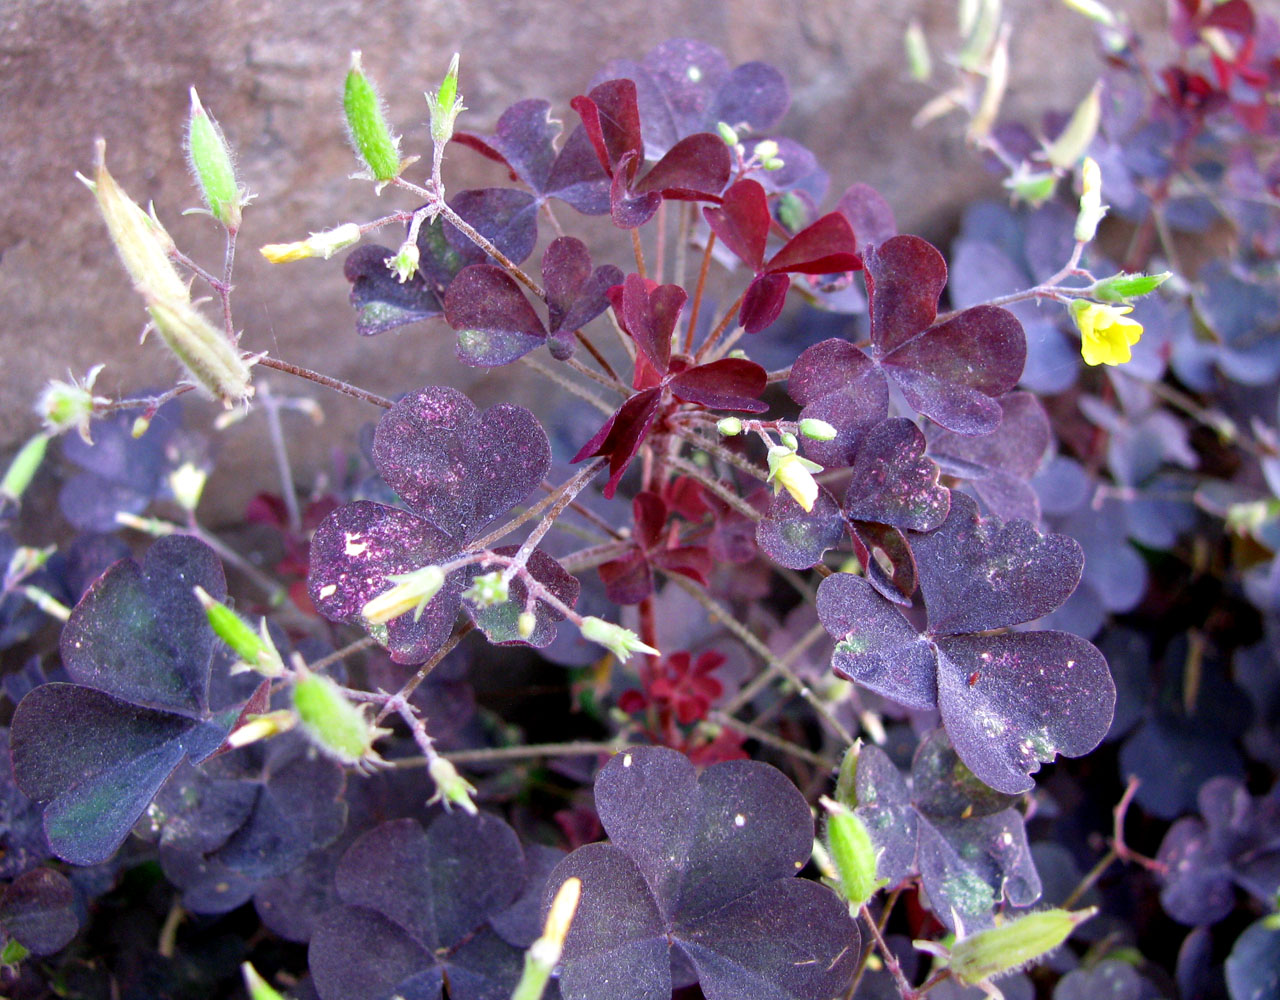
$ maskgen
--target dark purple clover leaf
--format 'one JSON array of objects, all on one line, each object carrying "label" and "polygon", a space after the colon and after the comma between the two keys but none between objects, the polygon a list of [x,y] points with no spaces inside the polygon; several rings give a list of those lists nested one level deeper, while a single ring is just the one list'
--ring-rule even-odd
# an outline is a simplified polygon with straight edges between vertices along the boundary
[{"label": "dark purple clover leaf", "polygon": [[459,360],[466,364],[479,367],[497,367],[511,363],[538,347],[546,340],[547,332],[541,320],[513,278],[501,268],[485,264],[476,264],[463,269],[450,284],[444,300],[445,318],[458,335],[457,353]]},{"label": "dark purple clover leaf", "polygon": [[820,620],[837,642],[831,664],[836,673],[902,705],[923,710],[937,708],[937,658],[931,643],[891,604],[881,597],[867,580],[845,573],[836,573],[824,580],[817,591],[817,608]]},{"label": "dark purple clover leaf", "polygon": [[914,531],[930,531],[944,522],[950,507],[950,491],[938,483],[939,467],[925,455],[925,437],[913,421],[903,418],[892,418],[879,424],[867,432],[860,443],[852,468],[852,477],[843,502],[844,513],[851,520],[876,522]]},{"label": "dark purple clover leaf", "polygon": [[836,205],[836,210],[846,217],[855,235],[859,254],[868,246],[880,244],[896,235],[898,231],[895,217],[890,205],[874,188],[864,183],[854,183],[842,194]]},{"label": "dark purple clover leaf", "polygon": [[522,407],[501,403],[482,412],[464,395],[453,388],[434,386],[403,397],[380,421],[375,435],[373,460],[384,480],[412,510],[460,543],[476,536],[489,523],[526,498],[538,485],[549,470],[550,450],[546,436],[534,415]]},{"label": "dark purple clover leaf", "polygon": [[1280,979],[1280,932],[1269,918],[1263,918],[1253,923],[1237,938],[1225,963],[1225,973],[1232,1000],[1264,1000],[1274,994]]},{"label": "dark purple clover leaf", "polygon": [[1020,518],[1036,523],[1040,515],[1040,505],[1029,481],[1036,473],[1050,447],[1051,429],[1043,406],[1035,396],[1026,392],[1012,392],[998,400],[1002,413],[1000,424],[994,431],[982,436],[967,436],[944,430],[931,436],[928,451],[946,473],[970,481],[978,495],[995,515],[1002,518]]},{"label": "dark purple clover leaf", "polygon": [[620,269],[612,265],[602,265],[592,270],[589,252],[581,241],[571,237],[559,237],[547,247],[542,260],[542,274],[549,314],[550,348],[552,355],[563,360],[573,353],[575,333],[609,307],[608,289],[623,282],[624,278]]},{"label": "dark purple clover leaf", "polygon": [[[330,845],[343,831],[348,810],[341,798],[346,780],[339,764],[314,753],[304,739],[289,736],[265,746],[255,745],[215,759],[205,769],[217,774],[198,781],[185,774],[170,799],[197,805],[195,811],[179,810],[164,817],[159,858],[167,877],[183,891],[184,906],[198,913],[225,913],[248,900],[264,881],[284,874],[300,864],[308,852]],[[214,848],[206,847],[211,835],[199,825],[208,822],[224,830],[237,816],[239,820]],[[217,815],[221,805],[227,815]]]},{"label": "dark purple clover leaf", "polygon": [[765,189],[759,182],[748,178],[736,182],[725,192],[720,205],[704,209],[704,216],[712,230],[756,275],[745,293],[738,320],[747,333],[756,333],[770,326],[781,312],[790,283],[789,273],[817,275],[839,273],[859,269],[862,265],[854,232],[847,218],[838,212],[823,216],[796,234],[766,262],[764,256],[771,220]]},{"label": "dark purple clover leaf", "polygon": [[795,360],[787,387],[792,399],[803,407],[800,417],[824,420],[836,428],[837,436],[828,443],[804,439],[804,452],[813,460],[827,467],[849,466],[853,463],[863,436],[870,428],[880,424],[888,415],[888,387],[884,376],[866,355],[847,341],[831,338],[808,348]]},{"label": "dark purple clover leaf", "polygon": [[[331,513],[315,532],[310,548],[309,594],[316,608],[328,619],[360,626],[364,624],[363,607],[371,600],[389,588],[388,577],[438,563],[458,552],[458,541],[416,514],[369,501],[356,501]],[[424,607],[420,615],[403,614],[387,622],[387,646],[396,662],[419,663],[430,657],[449,637],[461,606],[461,593],[465,586],[460,578],[451,574],[438,594]]]},{"label": "dark purple clover leaf", "polygon": [[640,747],[618,753],[602,770],[596,781],[596,809],[613,842],[581,847],[557,866],[548,883],[548,898],[571,875],[582,879],[582,898],[564,950],[561,993],[569,1000],[624,996],[666,999],[672,988],[672,969],[691,967],[705,995],[713,1000],[741,997],[817,998],[835,995],[847,985],[859,944],[857,929],[836,896],[817,884],[792,878],[805,863],[812,836],[812,820],[801,795],[778,771],[757,762],[735,761],[713,765],[699,777],[685,756],[664,748]]},{"label": "dark purple clover leaf", "polygon": [[1040,534],[1028,521],[1014,520],[1006,523],[994,518],[979,518],[976,502],[963,494],[953,493],[949,515],[939,530],[913,537],[912,542],[929,615],[929,631],[934,634],[957,634],[992,630],[1033,620],[1061,605],[1076,588],[1083,570],[1083,555],[1078,544],[1065,534]]},{"label": "dark purple clover leaf", "polygon": [[0,729],[0,878],[11,879],[33,869],[51,855],[43,827],[41,807],[18,788],[13,778],[8,729]]},{"label": "dark purple clover leaf", "polygon": [[757,544],[775,562],[790,569],[807,569],[817,564],[827,550],[838,545],[844,533],[844,521],[839,506],[825,488],[820,487],[811,511],[807,511],[786,491],[779,492],[773,497],[768,510],[757,524],[756,535]]},{"label": "dark purple clover leaf", "polygon": [[79,928],[79,919],[75,911],[75,897],[72,885],[63,875],[46,868],[38,868],[25,873],[7,886],[0,898],[0,930],[35,955],[49,955],[61,950],[73,939]]},{"label": "dark purple clover leaf", "polygon": [[481,1000],[509,996],[520,975],[523,953],[500,938],[489,922],[505,913],[519,898],[526,882],[525,860],[514,832],[497,818],[456,813],[440,816],[425,833],[415,820],[397,820],[378,826],[353,843],[341,860],[335,878],[342,904],[322,918],[310,942],[309,963],[321,1000],[383,1000],[394,995],[409,1000],[436,1000],[446,980],[452,1000]]},{"label": "dark purple clover leaf", "polygon": [[957,917],[967,930],[991,927],[994,908],[1004,900],[1016,906],[1028,906],[1041,896],[1041,884],[1029,849],[1022,815],[1012,808],[1014,798],[991,791],[959,759],[940,728],[925,736],[914,755],[909,786],[885,754],[873,745],[860,749],[854,777],[854,802],[880,854],[876,873],[894,886],[919,873],[932,909],[948,927],[955,930]]},{"label": "dark purple clover leaf", "polygon": [[550,117],[550,103],[543,100],[527,99],[510,106],[499,118],[494,136],[483,137],[462,133],[455,134],[455,140],[507,166],[513,175],[533,191],[540,204],[552,197],[565,201],[580,212],[590,215],[605,214],[609,209],[609,181],[582,127],[574,128],[558,153],[553,142],[562,132],[562,125]]},{"label": "dark purple clover leaf", "polygon": [[1263,903],[1273,900],[1280,889],[1280,785],[1267,796],[1254,799],[1238,779],[1218,776],[1205,783],[1198,792],[1199,817],[1186,817],[1177,821],[1166,834],[1156,858],[1166,866],[1160,902],[1168,914],[1181,923],[1197,926],[1215,923],[1229,915],[1235,907],[1235,886],[1239,886]]},{"label": "dark purple clover leaf", "polygon": [[983,434],[995,429],[1002,413],[994,398],[1012,389],[1022,374],[1026,353],[1025,337],[1020,322],[1008,311],[994,306],[975,306],[936,326],[937,302],[946,281],[946,265],[939,251],[915,236],[896,236],[863,254],[871,308],[871,336],[874,360],[895,380],[912,407],[951,430],[964,434]]},{"label": "dark purple clover leaf", "polygon": [[785,78],[773,67],[760,61],[743,64],[731,70],[723,54],[713,46],[691,39],[669,39],[647,53],[639,63],[622,59],[607,64],[600,79],[625,77],[635,81],[646,156],[656,159],[686,135],[714,130],[720,121],[758,133],[775,127],[791,103]]},{"label": "dark purple clover leaf", "polygon": [[[498,645],[511,644],[530,645],[540,649],[555,640],[557,623],[565,618],[557,608],[540,599],[535,599],[531,607],[536,621],[532,633],[523,637],[518,630],[518,618],[526,610],[528,593],[524,580],[517,576],[510,581],[508,601],[480,609],[465,601],[466,612],[491,642]],[[530,555],[526,564],[529,574],[555,598],[571,608],[576,602],[581,588],[579,581],[565,570],[559,562],[536,548]],[[504,546],[493,550],[498,555],[513,556],[519,546]],[[477,575],[488,571],[474,564],[467,571],[468,582]]]},{"label": "dark purple clover leaf", "polygon": [[887,880],[888,885],[894,889],[919,872],[916,862],[918,815],[911,801],[911,789],[899,770],[879,747],[869,744],[861,747],[858,753],[851,800],[845,804],[854,806],[877,850],[876,876]]},{"label": "dark purple clover leaf", "polygon": [[927,534],[913,534],[912,543],[929,621],[923,634],[899,610],[884,602],[866,582],[840,573],[823,581],[818,590],[818,614],[837,644],[832,666],[840,673],[898,702],[919,708],[939,708],[948,733],[961,759],[980,779],[1002,793],[1017,794],[1033,787],[1029,774],[1058,753],[1074,757],[1088,752],[1107,734],[1116,693],[1103,657],[1090,643],[1064,632],[1028,632],[991,635],[978,634],[1024,622],[1050,611],[1067,598],[1080,576],[1081,560],[1078,546],[1065,536],[1041,535],[1027,523],[979,519],[973,499],[953,492],[950,514],[942,526]]},{"label": "dark purple clover leaf", "polygon": [[62,660],[73,683],[46,684],[29,693],[15,711],[10,736],[15,778],[25,794],[46,804],[44,820],[50,847],[63,859],[82,865],[101,863],[115,851],[166,779],[185,758],[197,763],[217,751],[239,714],[235,708],[212,717],[208,707],[209,664],[217,641],[191,588],[199,585],[218,600],[225,596],[225,583],[217,557],[202,543],[186,536],[170,536],[154,543],[141,566],[129,559],[118,563],[98,580],[72,612],[61,637]]}]

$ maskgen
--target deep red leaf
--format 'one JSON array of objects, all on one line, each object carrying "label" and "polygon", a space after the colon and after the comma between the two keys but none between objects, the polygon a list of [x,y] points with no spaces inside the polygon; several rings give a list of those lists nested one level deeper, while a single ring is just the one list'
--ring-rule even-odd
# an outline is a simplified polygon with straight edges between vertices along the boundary
[{"label": "deep red leaf", "polygon": [[858,254],[855,235],[848,219],[837,211],[823,216],[788,241],[768,262],[766,270],[771,273],[831,274],[862,268],[862,261]]},{"label": "deep red leaf", "polygon": [[657,162],[647,174],[632,186],[636,193],[661,192],[665,197],[682,200],[697,200],[720,195],[728,182],[731,170],[731,159],[728,147],[718,136],[707,133],[697,133],[681,140]]},{"label": "deep red leaf", "polygon": [[699,403],[714,409],[723,409],[757,413],[766,411],[769,407],[758,399],[767,385],[767,373],[759,364],[743,359],[727,358],[689,369],[672,378],[669,384],[673,393],[682,401]]},{"label": "deep red leaf", "polygon": [[914,236],[896,236],[864,253],[871,320],[871,338],[876,357],[883,357],[931,325],[936,317],[938,300],[947,280],[946,264],[939,251],[926,241]]},{"label": "deep red leaf", "polygon": [[748,287],[739,313],[738,322],[743,326],[746,333],[751,334],[757,333],[769,327],[781,313],[791,281],[788,275],[780,273],[766,273],[757,276]]},{"label": "deep red leaf", "polygon": [[757,181],[748,178],[737,181],[726,190],[719,206],[704,208],[703,214],[713,232],[730,250],[758,274],[763,268],[764,254],[771,220],[765,190]]},{"label": "deep red leaf", "polygon": [[610,460],[610,477],[603,491],[605,497],[611,500],[622,476],[633,459],[657,416],[661,401],[662,391],[655,388],[638,392],[623,403],[619,409],[583,447],[571,461],[575,463],[592,456],[608,456]]}]

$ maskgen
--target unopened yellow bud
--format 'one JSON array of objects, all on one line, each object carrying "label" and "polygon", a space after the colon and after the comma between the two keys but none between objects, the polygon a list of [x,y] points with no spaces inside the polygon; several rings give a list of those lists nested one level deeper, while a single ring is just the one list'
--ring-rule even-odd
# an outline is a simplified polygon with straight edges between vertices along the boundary
[{"label": "unopened yellow bud", "polygon": [[1101,192],[1102,182],[1100,169],[1096,161],[1090,157],[1085,157],[1081,167],[1081,193],[1077,218],[1074,229],[1074,237],[1077,242],[1086,243],[1094,238],[1099,224],[1110,207],[1102,203]]},{"label": "unopened yellow bud", "polygon": [[270,263],[283,263],[315,257],[328,259],[341,250],[358,243],[361,238],[361,229],[356,223],[347,223],[333,229],[311,234],[307,240],[288,243],[263,245],[259,251]]}]

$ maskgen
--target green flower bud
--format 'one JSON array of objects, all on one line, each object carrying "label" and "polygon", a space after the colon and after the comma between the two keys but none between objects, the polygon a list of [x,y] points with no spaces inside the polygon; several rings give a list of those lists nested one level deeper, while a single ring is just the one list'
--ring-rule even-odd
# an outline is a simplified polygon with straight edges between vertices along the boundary
[{"label": "green flower bud", "polygon": [[420,259],[420,252],[416,241],[405,241],[395,255],[386,259],[385,264],[395,275],[400,284],[411,279],[418,270]]},{"label": "green flower bud", "polygon": [[386,578],[395,585],[367,602],[361,612],[368,625],[383,625],[413,609],[415,622],[420,619],[422,611],[443,586],[445,575],[439,566],[430,565],[405,574],[390,575]]},{"label": "green flower bud", "polygon": [[860,907],[879,889],[887,884],[887,879],[876,879],[878,853],[862,821],[851,809],[824,796],[820,803],[828,810],[826,846],[839,874],[840,892],[852,908]]},{"label": "green flower bud", "polygon": [[280,677],[284,671],[282,659],[267,631],[265,618],[257,632],[227,606],[212,598],[203,588],[196,586],[192,589],[205,612],[210,625],[214,632],[240,659],[243,663],[267,677]]},{"label": "green flower bud", "polygon": [[835,427],[826,421],[814,418],[804,418],[799,423],[800,434],[810,439],[824,442],[834,440],[838,433]]},{"label": "green flower bud", "polygon": [[92,390],[97,378],[105,365],[99,364],[90,369],[83,381],[78,381],[69,373],[70,382],[50,381],[41,392],[36,403],[36,411],[42,418],[46,430],[52,434],[59,434],[74,428],[86,443],[91,444],[90,427],[96,406],[109,404],[110,400],[93,395]]},{"label": "green flower bud", "polygon": [[838,774],[835,795],[835,800],[840,804],[850,809],[856,808],[858,804],[856,790],[856,771],[862,743],[860,739],[852,744],[843,757]]},{"label": "green flower bud", "polygon": [[789,233],[795,233],[801,230],[808,220],[808,210],[804,202],[795,192],[788,191],[781,194],[776,203],[776,209],[778,220]]},{"label": "green flower bud", "polygon": [[150,427],[153,416],[145,413],[135,418],[131,428],[131,436],[135,439],[140,439],[147,431]]},{"label": "green flower bud", "polygon": [[734,128],[726,122],[718,122],[716,127],[718,135],[726,145],[732,148],[738,144],[738,137]]},{"label": "green flower bud", "polygon": [[913,80],[920,82],[926,82],[932,75],[932,62],[926,37],[918,20],[913,19],[909,24],[904,35],[904,47],[908,71]]},{"label": "green flower bud", "polygon": [[191,107],[187,131],[187,147],[190,168],[211,214],[232,233],[240,227],[242,208],[246,200],[237,184],[232,154],[221,129],[203,107],[193,86],[190,91]]},{"label": "green flower bud", "polygon": [[436,756],[431,761],[428,767],[429,774],[436,786],[436,792],[428,802],[428,805],[441,802],[447,812],[456,805],[472,816],[477,815],[479,811],[470,797],[477,791],[472,785],[460,776],[453,764],[444,757]]},{"label": "green flower bud", "polygon": [[1045,148],[1045,156],[1051,166],[1064,170],[1072,168],[1087,151],[1098,131],[1101,113],[1100,83],[1097,83],[1075,109],[1067,124],[1057,138]]},{"label": "green flower bud", "polygon": [[486,608],[505,603],[509,598],[509,591],[508,584],[501,571],[495,571],[475,577],[471,585],[462,595],[466,599],[479,608]]},{"label": "green flower bud", "polygon": [[47,450],[48,438],[46,434],[36,434],[23,445],[12,460],[0,484],[0,498],[13,502],[20,500],[33,479],[41,464]]},{"label": "green flower bud", "polygon": [[517,634],[524,639],[528,639],[534,632],[537,622],[536,616],[530,612],[522,612],[517,619]]},{"label": "green flower bud", "polygon": [[624,664],[635,651],[650,655],[660,655],[659,651],[641,642],[636,633],[593,616],[589,616],[583,619],[579,627],[583,638],[608,648]]},{"label": "green flower bud", "polygon": [[360,51],[352,51],[351,64],[345,83],[343,104],[350,140],[356,152],[375,180],[384,182],[396,177],[402,166],[399,150],[399,138],[392,133],[386,121],[381,100],[374,85],[362,68]]},{"label": "green flower bud", "polygon": [[241,969],[250,1000],[286,1000],[285,996],[276,990],[263,979],[249,962],[241,964]]},{"label": "green flower bud", "polygon": [[1094,915],[1096,907],[1072,913],[1059,908],[1031,913],[961,939],[952,947],[948,964],[955,978],[967,985],[974,985],[994,977],[1012,972],[1060,946],[1077,926]]},{"label": "green flower bud", "polygon": [[293,705],[304,731],[318,749],[344,764],[366,766],[382,763],[382,759],[372,748],[375,741],[390,731],[376,727],[368,717],[367,705],[357,706],[349,701],[336,683],[322,674],[306,672],[293,684]]},{"label": "green flower bud", "polygon": [[798,440],[795,434],[785,431],[780,434],[780,438],[783,446],[792,451],[798,450],[799,445]]},{"label": "green flower bud", "polygon": [[0,965],[11,967],[16,966],[30,954],[29,950],[15,939],[9,938],[0,952]]},{"label": "green flower bud", "polygon": [[449,68],[436,95],[425,93],[430,115],[430,126],[433,142],[439,147],[446,145],[452,138],[457,117],[465,108],[457,91],[460,54],[454,53]]},{"label": "green flower bud", "polygon": [[743,431],[743,423],[741,419],[736,417],[725,417],[718,421],[716,427],[719,434],[723,436],[730,437],[740,435]]},{"label": "green flower bud", "polygon": [[1147,295],[1154,291],[1172,276],[1172,272],[1166,271],[1155,275],[1133,274],[1123,272],[1098,280],[1086,293],[1091,297],[1106,302],[1120,302]]}]

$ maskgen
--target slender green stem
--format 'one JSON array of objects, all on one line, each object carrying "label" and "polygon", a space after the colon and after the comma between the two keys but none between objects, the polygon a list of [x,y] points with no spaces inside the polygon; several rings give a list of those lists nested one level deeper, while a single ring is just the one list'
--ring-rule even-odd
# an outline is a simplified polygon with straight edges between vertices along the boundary
[{"label": "slender green stem", "polygon": [[[481,763],[549,757],[562,757],[612,755],[622,749],[622,744],[611,742],[571,742],[563,743],[532,744],[522,746],[487,748],[452,752],[442,755],[454,764]],[[420,766],[425,762],[424,758],[405,758],[392,761],[392,766],[399,768]]]},{"label": "slender green stem", "polygon": [[[400,688],[395,697],[405,701],[438,665],[474,627],[473,622],[467,621],[457,627],[441,647],[430,659],[420,666],[413,676]],[[384,704],[375,721],[381,722],[391,709]]]}]

